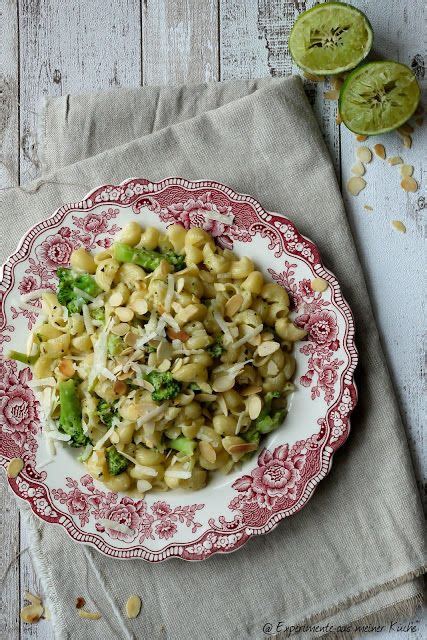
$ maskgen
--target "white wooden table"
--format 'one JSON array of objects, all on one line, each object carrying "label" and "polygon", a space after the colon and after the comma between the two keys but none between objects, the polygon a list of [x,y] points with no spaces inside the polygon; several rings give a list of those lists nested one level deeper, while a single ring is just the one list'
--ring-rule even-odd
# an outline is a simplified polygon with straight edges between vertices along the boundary
[{"label": "white wooden table", "polygon": [[[295,73],[287,47],[288,34],[298,11],[315,3],[287,0],[79,0],[70,3],[62,0],[0,0],[0,144],[0,187],[8,187],[24,183],[38,175],[37,109],[42,96],[126,86],[222,80]],[[422,192],[407,194],[400,189],[398,169],[376,159],[368,168],[366,189],[356,198],[345,195],[347,209],[373,301],[381,334],[398,395],[419,482],[423,479],[422,376],[422,219],[425,203]],[[26,552],[14,561],[18,553],[27,547],[27,538],[14,501],[1,482],[0,568],[12,564],[2,588],[0,610],[0,638],[7,640],[50,639],[54,636],[47,621],[32,626],[20,624],[19,615],[24,590],[38,592],[40,587]],[[375,53],[416,66],[422,76],[423,0],[351,0],[367,13],[375,31]],[[345,186],[354,158],[355,138],[345,128],[336,124],[336,103],[323,99],[324,86],[307,82],[307,89],[335,162],[338,180]],[[414,177],[422,184],[421,150],[426,148],[425,127],[415,131],[413,149],[404,149],[396,134],[382,136],[388,155],[400,155],[415,168]],[[418,630],[410,636],[418,640],[427,637],[426,617],[419,613],[415,617]],[[402,220],[407,227],[407,235],[398,234],[389,224],[392,219]],[[375,633],[372,637],[397,639],[402,633]],[[364,209],[363,204],[373,206],[372,213]]]}]

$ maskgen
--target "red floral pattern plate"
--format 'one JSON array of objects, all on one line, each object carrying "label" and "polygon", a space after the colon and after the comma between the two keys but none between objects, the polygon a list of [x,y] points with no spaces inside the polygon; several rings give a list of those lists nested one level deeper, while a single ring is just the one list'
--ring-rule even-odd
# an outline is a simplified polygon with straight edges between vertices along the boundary
[{"label": "red floral pattern plate", "polygon": [[[262,271],[286,288],[291,297],[295,322],[308,331],[308,338],[296,346],[297,370],[297,389],[291,398],[288,416],[281,427],[267,437],[260,454],[229,475],[213,477],[207,487],[194,493],[175,491],[162,494],[148,494],[143,501],[111,492],[88,476],[70,448],[61,448],[52,463],[43,465],[49,457],[41,433],[38,404],[28,383],[32,375],[29,368],[3,358],[0,362],[0,462],[5,468],[12,457],[20,457],[26,463],[17,478],[8,478],[9,486],[45,522],[61,525],[74,540],[92,545],[107,555],[122,558],[140,558],[155,562],[174,556],[190,560],[202,560],[217,552],[230,552],[242,546],[249,538],[272,530],[280,520],[300,510],[330,469],[333,454],[346,440],[350,428],[349,417],[357,399],[353,375],[357,362],[352,314],[335,278],[322,264],[318,250],[312,242],[300,234],[290,220],[283,216],[266,212],[257,201],[216,182],[170,178],[157,183],[142,179],[131,179],[118,186],[106,185],[95,189],[80,202],[63,206],[50,218],[33,227],[4,266],[0,292],[0,347],[4,353],[10,348],[22,349],[26,332],[36,322],[36,313],[19,307],[19,295],[40,288],[55,287],[57,268],[68,264],[72,249],[82,246],[95,251],[109,246],[118,230],[131,219],[162,228],[172,223],[203,227],[223,246],[252,257]],[[325,292],[313,291],[312,280],[319,277],[325,279],[329,285]],[[125,533],[105,528],[105,519],[126,525]]]}]

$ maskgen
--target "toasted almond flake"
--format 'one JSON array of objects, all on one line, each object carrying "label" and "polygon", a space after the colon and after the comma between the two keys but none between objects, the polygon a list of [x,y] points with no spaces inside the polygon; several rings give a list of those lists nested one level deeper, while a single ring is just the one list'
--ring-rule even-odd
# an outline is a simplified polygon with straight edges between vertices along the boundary
[{"label": "toasted almond flake", "polygon": [[26,591],[23,595],[24,600],[25,600],[31,603],[32,604],[41,604],[42,602],[41,598],[39,596]]},{"label": "toasted almond flake", "polygon": [[403,222],[402,222],[398,220],[392,220],[391,223],[392,227],[397,231],[401,233],[406,233],[406,227]]},{"label": "toasted almond flake", "polygon": [[8,464],[7,467],[7,476],[10,478],[16,478],[22,470],[24,466],[24,462],[23,459],[19,458],[12,458]]},{"label": "toasted almond flake", "polygon": [[414,132],[414,128],[407,122],[406,122],[398,128],[398,132],[404,135],[408,135]]},{"label": "toasted almond flake", "polygon": [[151,490],[152,486],[152,484],[147,480],[143,479],[139,479],[137,482],[137,490],[141,493],[145,493],[150,490]]},{"label": "toasted almond flake", "polygon": [[280,348],[280,344],[278,342],[272,341],[265,341],[267,342],[262,342],[257,349],[257,354],[262,357],[273,354],[275,352]]},{"label": "toasted almond flake", "polygon": [[235,383],[235,379],[233,376],[225,374],[226,375],[221,375],[216,378],[213,383],[212,387],[215,392],[224,392],[232,389]]},{"label": "toasted almond flake", "polygon": [[357,176],[362,176],[364,175],[366,170],[364,164],[359,160],[352,166],[351,171],[352,173]]},{"label": "toasted almond flake", "polygon": [[158,362],[160,362],[165,359],[170,357],[172,353],[172,350],[171,345],[167,340],[163,339],[164,340],[161,340],[158,346],[156,351],[156,355]]},{"label": "toasted almond flake", "polygon": [[126,383],[122,381],[116,380],[113,386],[113,390],[116,394],[121,395],[123,395],[127,393],[128,387]]},{"label": "toasted almond flake", "polygon": [[230,298],[227,302],[225,306],[225,315],[231,318],[238,312],[243,302],[243,297],[241,294],[237,293]]},{"label": "toasted almond flake", "polygon": [[365,146],[361,146],[356,149],[356,155],[359,160],[364,163],[370,163],[372,159],[372,154],[371,150],[367,147]]},{"label": "toasted almond flake", "polygon": [[158,365],[157,369],[161,372],[165,372],[169,370],[171,366],[171,360],[169,359],[165,359]]},{"label": "toasted almond flake", "polygon": [[369,211],[373,211],[373,207],[369,205],[365,204],[364,207],[365,210]]},{"label": "toasted almond flake", "polygon": [[141,600],[138,595],[134,595],[129,597],[125,605],[126,614],[128,618],[132,619],[137,617],[139,615],[141,608]]},{"label": "toasted almond flake", "polygon": [[174,368],[173,366],[172,373],[175,373],[182,367],[183,363],[183,359],[181,358],[177,358],[175,361]]},{"label": "toasted almond flake", "polygon": [[83,609],[78,609],[78,614],[81,618],[93,620],[97,620],[101,618],[101,613],[97,612],[90,612]]},{"label": "toasted almond flake", "polygon": [[356,135],[356,139],[358,142],[362,142],[367,140],[369,136],[365,135],[358,134]]},{"label": "toasted almond flake", "polygon": [[115,431],[111,434],[110,439],[110,441],[114,444],[118,444],[120,440],[120,438],[117,432]]},{"label": "toasted almond flake", "polygon": [[411,136],[405,135],[403,137],[402,135],[403,146],[408,149],[410,149],[412,146],[412,140]]},{"label": "toasted almond flake", "polygon": [[421,117],[415,119],[416,124],[421,127],[423,125],[424,119]]},{"label": "toasted almond flake", "polygon": [[86,603],[85,599],[82,597],[77,597],[76,600],[76,607],[77,609],[81,609]]},{"label": "toasted almond flake", "polygon": [[209,463],[214,464],[216,460],[216,454],[215,450],[209,442],[205,441],[200,441],[199,444],[200,453]]},{"label": "toasted almond flake", "polygon": [[216,400],[216,395],[211,393],[201,393],[197,394],[197,401],[200,402],[211,402]]},{"label": "toasted almond flake", "polygon": [[343,121],[340,113],[338,112],[336,115],[336,124],[338,125],[342,124]]},{"label": "toasted almond flake", "polygon": [[376,155],[382,159],[384,159],[386,158],[386,154],[385,147],[381,144],[375,144],[373,148]]},{"label": "toasted almond flake", "polygon": [[322,292],[326,291],[329,286],[329,285],[328,281],[320,277],[315,277],[311,282],[311,286],[312,290],[318,292]]},{"label": "toasted almond flake", "polygon": [[339,76],[334,76],[331,80],[332,88],[338,91],[340,90],[344,82],[344,80]]},{"label": "toasted almond flake", "polygon": [[128,323],[122,322],[121,322],[116,325],[114,325],[111,329],[111,333],[112,333],[118,336],[122,336],[126,335],[129,331],[130,327]]},{"label": "toasted almond flake", "polygon": [[409,177],[413,175],[414,168],[412,165],[404,164],[400,167],[400,172],[402,177]]},{"label": "toasted almond flake", "polygon": [[232,445],[228,448],[228,452],[232,455],[243,455],[250,452],[255,451],[258,447],[259,446],[255,443],[241,443],[233,445]]},{"label": "toasted almond flake", "polygon": [[137,341],[137,336],[134,332],[130,331],[125,335],[125,336],[124,340],[125,344],[130,345],[128,346],[134,347]]},{"label": "toasted almond flake", "polygon": [[262,386],[258,385],[249,385],[241,390],[240,392],[241,396],[245,397],[254,394],[258,393],[262,391]]},{"label": "toasted almond flake", "polygon": [[140,315],[144,315],[148,310],[148,305],[146,300],[141,298],[142,299],[137,299],[129,303],[129,305],[128,305],[136,314]]},{"label": "toasted almond flake", "polygon": [[225,416],[228,416],[228,408],[224,398],[221,394],[217,396],[217,402],[222,412]]},{"label": "toasted almond flake", "polygon": [[279,368],[276,363],[272,360],[270,359],[267,364],[267,372],[268,376],[276,376],[279,372]]},{"label": "toasted almond flake", "polygon": [[130,322],[133,318],[134,316],[134,312],[130,307],[126,307],[120,306],[115,308],[115,313],[120,321],[126,323]]},{"label": "toasted almond flake", "polygon": [[44,609],[41,604],[32,604],[22,608],[20,614],[21,620],[26,623],[33,624],[38,622],[43,615]]},{"label": "toasted almond flake", "polygon": [[246,405],[248,413],[251,420],[255,420],[259,415],[261,411],[262,407],[262,403],[261,398],[257,395],[253,395],[248,398]]},{"label": "toasted almond flake", "polygon": [[149,382],[146,380],[142,380],[140,385],[151,393],[155,390],[154,386]]},{"label": "toasted almond flake", "polygon": [[350,178],[348,182],[347,183],[347,189],[351,195],[356,196],[366,187],[366,181],[362,178],[358,176],[353,176],[355,177]]},{"label": "toasted almond flake", "polygon": [[418,188],[418,185],[416,181],[413,177],[409,176],[405,176],[401,182],[401,188],[407,192],[416,192]]},{"label": "toasted almond flake", "polygon": [[388,159],[388,163],[392,166],[403,164],[403,161],[401,157],[397,156],[393,156]]},{"label": "toasted almond flake", "polygon": [[58,368],[61,373],[64,377],[69,378],[73,377],[75,372],[75,368],[73,363],[71,360],[67,359],[61,359],[58,365]]},{"label": "toasted almond flake", "polygon": [[108,301],[111,306],[114,307],[120,307],[123,303],[124,301],[122,293],[119,291],[114,291],[110,296]]},{"label": "toasted almond flake", "polygon": [[303,74],[305,78],[313,82],[324,82],[325,80],[325,76],[320,76],[314,75],[310,73],[305,71]]},{"label": "toasted almond flake", "polygon": [[332,100],[333,101],[338,100],[339,96],[339,91],[335,89],[331,90],[328,90],[324,92],[324,98],[328,100]]}]

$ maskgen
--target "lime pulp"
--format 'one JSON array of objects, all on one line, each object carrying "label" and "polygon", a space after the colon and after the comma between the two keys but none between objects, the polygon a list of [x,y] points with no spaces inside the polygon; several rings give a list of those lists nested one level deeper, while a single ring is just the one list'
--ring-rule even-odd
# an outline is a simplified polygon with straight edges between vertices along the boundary
[{"label": "lime pulp", "polygon": [[296,64],[306,72],[316,75],[332,75],[342,73],[356,67],[368,54],[372,46],[373,34],[371,26],[365,15],[357,9],[349,5],[338,2],[330,2],[317,5],[299,16],[292,29],[289,39],[289,46],[290,52]]},{"label": "lime pulp", "polygon": [[412,116],[418,105],[420,97],[420,90],[414,74],[408,66],[392,61],[379,61],[366,64],[354,70],[347,78],[341,89],[339,101],[339,109],[342,120],[349,129],[355,133],[366,135],[375,135],[396,129],[404,123]]}]

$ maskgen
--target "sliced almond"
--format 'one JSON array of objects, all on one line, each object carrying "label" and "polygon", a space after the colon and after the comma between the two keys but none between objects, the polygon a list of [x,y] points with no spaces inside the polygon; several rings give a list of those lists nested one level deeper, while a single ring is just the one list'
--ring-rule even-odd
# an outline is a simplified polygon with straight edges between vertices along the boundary
[{"label": "sliced almond", "polygon": [[157,369],[161,372],[165,372],[169,370],[171,366],[171,360],[167,359],[165,359],[158,365]]},{"label": "sliced almond", "polygon": [[[219,394],[217,397],[217,400],[219,407],[224,415],[227,416],[228,416],[228,408],[223,395]],[[262,386],[261,389],[262,391]]]},{"label": "sliced almond", "polygon": [[185,342],[189,339],[190,335],[186,332],[182,330],[178,331],[176,331],[170,327],[168,327],[166,331],[167,334],[170,340],[180,340],[181,342]]},{"label": "sliced almond", "polygon": [[364,207],[365,210],[369,211],[373,211],[373,207],[369,205],[365,204]]},{"label": "sliced almond", "polygon": [[245,397],[254,394],[258,393],[262,391],[262,386],[258,385],[250,385],[240,390],[240,395]]},{"label": "sliced almond", "polygon": [[151,393],[155,390],[154,386],[148,381],[146,380],[142,380],[141,382],[141,386]]},{"label": "sliced almond", "polygon": [[141,493],[145,493],[150,490],[152,489],[152,484],[146,480],[145,479],[141,479],[137,481],[137,490]]},{"label": "sliced almond", "polygon": [[261,411],[262,407],[262,403],[261,398],[257,395],[253,395],[248,398],[246,404],[249,416],[251,420],[255,420],[259,415]]},{"label": "sliced almond", "polygon": [[401,157],[397,156],[393,156],[388,159],[388,163],[392,166],[396,165],[403,164],[403,161]]},{"label": "sliced almond", "polygon": [[351,171],[354,175],[358,176],[362,176],[364,175],[366,170],[364,164],[359,160],[352,166]]},{"label": "sliced almond", "polygon": [[228,452],[233,456],[238,455],[240,456],[250,452],[255,451],[258,447],[259,446],[255,443],[243,443],[239,444],[232,445],[228,448]]},{"label": "sliced almond", "polygon": [[407,122],[406,122],[398,128],[398,132],[404,135],[408,135],[414,132],[414,128]]},{"label": "sliced almond", "polygon": [[129,324],[121,322],[111,328],[111,333],[112,333],[118,336],[123,336],[127,334],[130,328]]},{"label": "sliced almond", "polygon": [[403,222],[402,222],[398,220],[392,220],[391,223],[392,227],[397,231],[401,233],[406,233],[406,227]]},{"label": "sliced almond", "polygon": [[41,604],[36,603],[26,606],[21,609],[20,616],[23,622],[31,624],[37,623],[43,615],[44,609]]},{"label": "sliced almond", "polygon": [[412,140],[411,136],[407,135],[403,135],[405,136],[402,136],[403,146],[408,149],[410,149],[412,146]]},{"label": "sliced almond", "polygon": [[385,147],[381,144],[375,144],[373,148],[376,155],[382,159],[384,159],[386,158],[386,154]]},{"label": "sliced almond", "polygon": [[165,359],[170,358],[172,354],[172,345],[166,340],[161,340],[157,348],[156,354],[158,362],[159,361],[160,362]]},{"label": "sliced almond", "polygon": [[358,134],[356,135],[356,139],[358,142],[362,142],[367,140],[369,136],[365,135]]},{"label": "sliced almond", "polygon": [[356,196],[366,187],[366,181],[362,178],[358,176],[353,176],[355,177],[350,178],[348,182],[347,183],[347,189],[351,195]]},{"label": "sliced almond", "polygon": [[175,373],[182,367],[183,363],[183,359],[181,358],[177,358],[174,363],[174,366],[172,370],[172,373]]},{"label": "sliced almond", "polygon": [[124,395],[128,392],[128,387],[126,383],[120,380],[116,380],[118,381],[114,382],[113,389],[116,394],[120,395]]},{"label": "sliced almond", "polygon": [[144,315],[148,310],[148,305],[146,300],[142,298],[138,298],[130,302],[128,306],[137,314],[140,315]]},{"label": "sliced almond", "polygon": [[265,341],[267,342],[263,342],[258,346],[257,350],[257,354],[261,357],[262,357],[273,354],[275,352],[280,348],[280,344],[278,342],[272,341]]},{"label": "sliced almond", "polygon": [[78,609],[78,614],[81,618],[93,620],[97,620],[101,618],[102,617],[100,613],[98,612],[90,612],[83,609]]},{"label": "sliced almond", "polygon": [[10,478],[16,478],[22,470],[24,466],[24,462],[23,459],[19,458],[12,458],[8,464],[7,467],[7,476]]},{"label": "sliced almond", "polygon": [[324,82],[325,80],[325,76],[320,76],[314,75],[310,73],[305,71],[303,75],[304,75],[305,78],[313,82]]},{"label": "sliced almond", "polygon": [[271,359],[270,359],[267,364],[267,375],[272,377],[277,375],[279,372],[279,368],[275,362]]},{"label": "sliced almond", "polygon": [[318,277],[315,277],[311,282],[311,286],[312,290],[318,292],[322,292],[326,291],[329,286],[329,285],[328,281],[322,278]]},{"label": "sliced almond", "polygon": [[262,335],[258,334],[252,338],[249,341],[248,339],[248,343],[249,345],[257,347],[261,342],[261,336]]},{"label": "sliced almond", "polygon": [[120,306],[115,308],[115,313],[121,322],[130,322],[134,317],[134,311],[129,307],[124,307]]},{"label": "sliced almond", "polygon": [[108,300],[109,304],[113,307],[117,307],[123,304],[123,297],[122,293],[118,291],[114,291],[110,296]]},{"label": "sliced almond", "polygon": [[42,602],[41,598],[37,595],[33,594],[30,592],[24,592],[23,597],[24,599],[32,604],[41,604]]},{"label": "sliced almond", "polygon": [[179,294],[183,290],[185,285],[185,281],[183,277],[179,277],[181,278],[178,278],[176,286],[176,290]]},{"label": "sliced almond", "polygon": [[269,331],[265,331],[260,334],[261,340],[262,342],[266,341],[270,341],[274,339],[274,334]]},{"label": "sliced almond", "polygon": [[412,176],[413,174],[414,168],[412,165],[404,164],[400,167],[400,172],[402,177]]},{"label": "sliced almond", "polygon": [[225,315],[231,318],[238,312],[243,302],[243,298],[241,294],[237,293],[230,298],[227,302],[225,306]]},{"label": "sliced almond", "polygon": [[328,100],[332,100],[333,101],[338,100],[340,92],[338,90],[334,89],[332,90],[328,90],[324,92],[324,98]]},{"label": "sliced almond", "polygon": [[126,344],[132,346],[130,347],[134,347],[136,343],[138,338],[136,334],[134,332],[130,331],[125,335],[124,341]]},{"label": "sliced almond", "polygon": [[418,185],[416,181],[413,177],[409,176],[405,176],[401,182],[401,188],[407,192],[416,192],[418,188]]},{"label": "sliced almond", "polygon": [[361,146],[356,149],[356,155],[359,160],[364,163],[370,163],[372,159],[372,154],[371,150],[367,147],[365,146]]},{"label": "sliced almond", "polygon": [[199,449],[201,454],[209,463],[214,464],[216,460],[216,454],[215,450],[209,442],[205,441],[200,441],[199,444]]},{"label": "sliced almond", "polygon": [[134,595],[129,597],[126,603],[125,608],[127,617],[131,619],[135,618],[139,615],[142,605],[140,597],[138,595]]},{"label": "sliced almond", "polygon": [[120,440],[120,438],[117,432],[115,430],[110,436],[110,441],[114,444],[118,444]]},{"label": "sliced almond", "polygon": [[64,377],[69,378],[73,377],[75,373],[74,365],[72,361],[68,359],[61,359],[58,365],[58,368],[61,373]]},{"label": "sliced almond", "polygon": [[212,389],[216,392],[224,392],[232,389],[235,383],[235,378],[229,375],[225,374],[217,377],[214,381],[212,385]]}]

